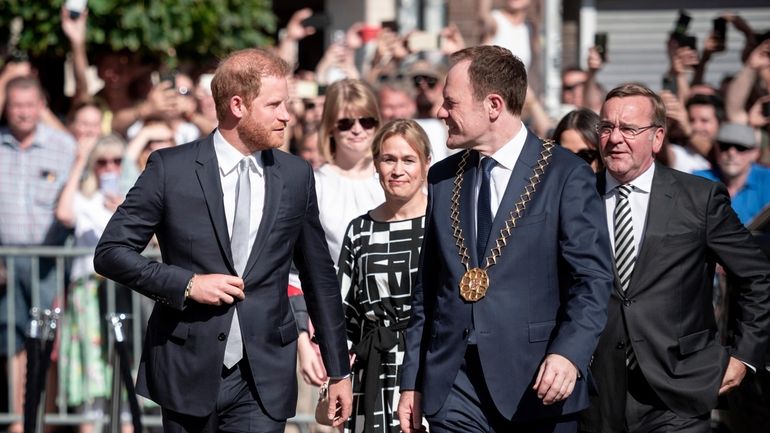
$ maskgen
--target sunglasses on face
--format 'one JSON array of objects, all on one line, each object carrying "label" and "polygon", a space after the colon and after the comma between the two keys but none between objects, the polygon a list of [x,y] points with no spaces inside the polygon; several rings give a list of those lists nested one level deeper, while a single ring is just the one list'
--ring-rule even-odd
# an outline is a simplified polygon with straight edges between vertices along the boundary
[{"label": "sunglasses on face", "polygon": [[738,144],[732,143],[722,142],[718,142],[718,145],[721,152],[728,152],[730,148],[735,148],[736,152],[742,153],[751,150],[751,148],[749,147]]},{"label": "sunglasses on face", "polygon": [[361,118],[342,118],[337,121],[337,130],[343,132],[352,129],[355,123],[358,122],[362,128],[367,130],[375,128],[378,124],[378,122],[375,118],[371,117],[363,117]]},{"label": "sunglasses on face", "polygon": [[587,149],[583,149],[577,152],[576,151],[576,155],[590,164],[597,160],[599,156],[599,152],[595,150]]},{"label": "sunglasses on face", "polygon": [[416,75],[412,78],[415,87],[419,87],[421,82],[425,82],[428,87],[432,89],[437,85],[438,79],[434,77],[423,75]]},{"label": "sunglasses on face", "polygon": [[122,161],[122,157],[119,157],[115,158],[100,158],[95,161],[97,167],[105,167],[109,164],[111,163],[114,165],[121,165]]},{"label": "sunglasses on face", "polygon": [[579,87],[581,87],[585,84],[584,80],[583,82],[579,82],[572,84],[564,84],[561,88],[565,91],[572,91]]}]

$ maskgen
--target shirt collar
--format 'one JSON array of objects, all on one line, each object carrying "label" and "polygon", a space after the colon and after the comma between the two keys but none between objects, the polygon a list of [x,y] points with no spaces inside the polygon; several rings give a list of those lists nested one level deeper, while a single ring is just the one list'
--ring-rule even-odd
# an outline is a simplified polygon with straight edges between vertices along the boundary
[{"label": "shirt collar", "polygon": [[758,166],[756,163],[752,163],[749,169],[749,173],[747,177],[744,185],[742,189],[752,189],[758,186],[762,183],[758,176],[759,170],[754,169]]},{"label": "shirt collar", "polygon": [[[635,189],[645,193],[650,193],[655,169],[655,163],[653,162],[648,169],[639,176],[630,182],[629,182]],[[621,184],[607,170],[606,175],[606,186],[605,195],[612,193],[615,188]]]},{"label": "shirt collar", "polygon": [[[20,143],[13,135],[9,127],[6,126],[0,130],[1,139],[3,144],[6,144],[18,149],[20,148]],[[42,123],[39,122],[36,126],[32,141],[29,148],[36,147],[43,147],[43,138],[45,131]]]},{"label": "shirt collar", "polygon": [[522,150],[527,137],[527,129],[522,122],[519,132],[504,145],[494,153],[491,157],[495,159],[496,163],[506,169],[512,171]]},{"label": "shirt collar", "polygon": [[[245,157],[223,137],[219,129],[216,129],[213,136],[214,148],[222,175],[226,176],[238,168],[240,161]],[[251,160],[250,164],[255,170],[258,175],[262,176],[262,169],[261,151],[256,151],[247,157]]]}]

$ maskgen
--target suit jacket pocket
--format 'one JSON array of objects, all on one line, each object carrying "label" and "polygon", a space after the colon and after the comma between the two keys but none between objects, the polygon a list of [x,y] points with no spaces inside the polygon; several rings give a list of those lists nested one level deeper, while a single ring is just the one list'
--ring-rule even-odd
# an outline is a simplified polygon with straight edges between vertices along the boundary
[{"label": "suit jacket pocket", "polygon": [[711,330],[707,329],[702,331],[697,332],[678,338],[680,355],[684,356],[704,349],[713,339],[713,334]]},{"label": "suit jacket pocket", "polygon": [[288,323],[282,325],[278,327],[278,331],[280,338],[281,345],[284,346],[298,339],[298,332],[296,322],[293,320]]},{"label": "suit jacket pocket", "polygon": [[524,226],[531,225],[543,222],[546,219],[547,213],[544,212],[539,214],[529,215],[528,216],[525,211],[525,215],[521,219],[516,222],[516,227],[520,227]]},{"label": "suit jacket pocket", "polygon": [[183,322],[179,322],[175,328],[172,331],[169,339],[182,345],[187,339],[189,335],[190,328],[188,324]]},{"label": "suit jacket pocket", "polygon": [[662,238],[665,245],[673,245],[690,244],[702,242],[703,236],[699,230],[694,232],[684,233],[672,235],[668,235]]},{"label": "suit jacket pocket", "polygon": [[533,323],[528,324],[529,338],[529,342],[535,342],[546,341],[550,339],[552,331],[555,326],[556,322],[552,320],[552,321],[541,322]]}]

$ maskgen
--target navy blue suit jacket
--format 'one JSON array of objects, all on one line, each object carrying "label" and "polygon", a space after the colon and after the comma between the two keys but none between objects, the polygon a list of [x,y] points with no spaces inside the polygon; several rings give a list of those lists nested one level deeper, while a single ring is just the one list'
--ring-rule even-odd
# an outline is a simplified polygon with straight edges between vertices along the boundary
[{"label": "navy blue suit jacket", "polygon": [[[455,175],[461,154],[451,156],[433,166],[429,173],[429,200],[421,263],[413,298],[401,387],[422,392],[424,413],[431,415],[441,409],[466,351],[468,330],[474,317],[478,351],[486,384],[500,413],[508,419],[523,421],[579,411],[588,405],[589,362],[606,320],[606,309],[613,282],[613,269],[604,206],[596,190],[595,177],[588,165],[565,149],[555,146],[549,167],[532,200],[511,234],[501,256],[489,272],[491,283],[487,295],[476,303],[464,302],[459,295],[459,282],[465,271],[452,235],[450,215],[450,201]],[[581,376],[571,397],[558,404],[544,406],[531,389],[542,361],[548,352],[563,355],[579,369]],[[542,149],[542,141],[530,132],[514,169],[494,222],[487,249],[491,249],[530,176]],[[474,156],[466,167],[461,192],[461,224],[473,267],[476,262],[474,230],[472,226],[473,190],[479,160]]]},{"label": "navy blue suit jacket", "polygon": [[[245,349],[261,401],[268,414],[279,420],[294,416],[296,403],[296,341],[298,333],[287,296],[289,267],[293,259],[299,270],[310,314],[316,327],[326,368],[330,376],[343,376],[349,372],[341,297],[322,229],[319,222],[313,175],[310,165],[296,157],[277,150],[262,151],[266,189],[263,217],[244,273],[245,299],[232,305],[212,306],[184,300],[185,287],[193,274],[221,273],[235,275],[222,197],[222,189],[212,135],[185,145],[153,152],[145,170],[107,226],[97,248],[94,261],[97,272],[154,299],[156,303],[148,324],[136,390],[169,410],[202,417],[213,411],[220,384],[226,337],[234,310],[238,309]],[[162,264],[140,255],[153,235],[157,235],[162,255]]]}]

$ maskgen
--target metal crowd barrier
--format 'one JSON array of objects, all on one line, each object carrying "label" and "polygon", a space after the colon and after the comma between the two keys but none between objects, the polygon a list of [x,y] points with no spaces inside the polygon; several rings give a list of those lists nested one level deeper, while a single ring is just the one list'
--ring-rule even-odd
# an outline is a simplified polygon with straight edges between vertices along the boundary
[{"label": "metal crowd barrier", "polygon": [[[14,310],[16,292],[15,271],[15,262],[20,258],[31,258],[31,307],[40,307],[40,259],[49,257],[55,261],[55,279],[56,283],[55,304],[63,309],[66,307],[65,289],[68,285],[67,272],[70,260],[77,257],[93,255],[93,248],[40,246],[32,247],[18,247],[0,246],[0,258],[5,266],[7,278],[6,288],[7,306],[6,314],[7,324],[0,332],[5,332],[7,337],[6,353],[13,354],[17,352],[15,333],[16,316],[20,314],[29,315],[27,311],[22,312]],[[110,425],[109,409],[97,419],[91,414],[68,413],[64,389],[57,389],[56,406],[55,412],[46,412],[39,422],[51,426],[74,426],[84,423],[95,423],[95,433],[99,433],[105,425]],[[129,344],[133,355],[131,371],[136,373],[142,346],[146,318],[141,311],[142,295],[131,290],[131,319],[126,325],[131,328],[131,340]],[[6,362],[7,389],[6,394],[8,410],[3,412],[0,408],[0,424],[8,424],[22,421],[22,416],[13,412],[13,401],[14,391],[10,362]],[[286,423],[295,426],[303,433],[309,431],[309,427],[314,424],[314,414],[299,414]],[[116,283],[106,279],[106,298],[107,314],[116,314]],[[141,424],[146,427],[158,427],[162,425],[160,415],[142,414]],[[109,331],[106,336],[111,360],[113,355],[115,335]],[[161,253],[157,250],[147,250],[144,255],[158,259]],[[131,423],[129,413],[123,413],[121,422]],[[126,402],[122,402],[122,407],[128,407]],[[61,326],[68,326],[62,319]],[[51,306],[41,306],[46,309]]]}]

